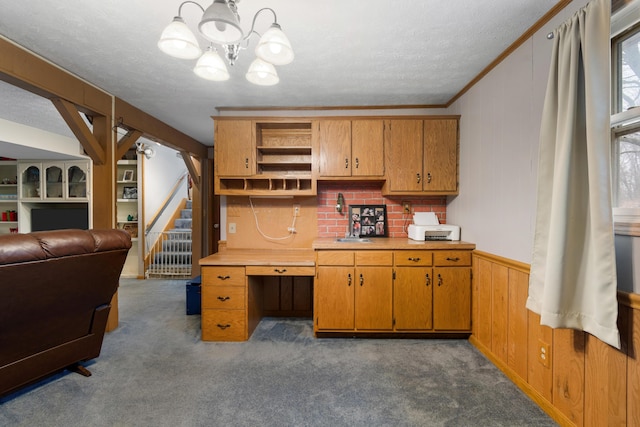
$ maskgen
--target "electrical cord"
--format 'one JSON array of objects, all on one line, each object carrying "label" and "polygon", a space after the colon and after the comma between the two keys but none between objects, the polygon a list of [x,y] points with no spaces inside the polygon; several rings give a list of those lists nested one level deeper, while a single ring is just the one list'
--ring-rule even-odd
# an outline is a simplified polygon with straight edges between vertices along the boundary
[{"label": "electrical cord", "polygon": [[254,217],[256,228],[260,235],[267,239],[272,240],[283,240],[288,239],[294,236],[295,232],[295,227],[296,217],[297,216],[293,215],[293,220],[291,226],[288,230],[289,230],[289,234],[287,236],[279,237],[272,237],[265,234],[260,228],[258,218],[254,208],[253,202],[251,197],[249,197],[250,206]]}]

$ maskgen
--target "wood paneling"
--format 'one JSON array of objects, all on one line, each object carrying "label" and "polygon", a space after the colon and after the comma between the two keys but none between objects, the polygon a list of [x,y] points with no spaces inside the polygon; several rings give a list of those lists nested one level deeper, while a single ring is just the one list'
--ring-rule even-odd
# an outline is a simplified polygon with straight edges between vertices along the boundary
[{"label": "wood paneling", "polygon": [[482,344],[489,348],[492,346],[491,342],[492,338],[491,331],[492,327],[491,310],[491,271],[492,263],[484,259],[476,257],[474,276],[474,282],[476,285],[476,290],[474,300],[477,300],[477,311],[474,317],[475,321],[474,326],[477,330],[473,332]]},{"label": "wood paneling", "polygon": [[508,316],[508,278],[509,272],[508,268],[497,264],[492,265],[491,280],[492,298],[491,302],[492,318],[491,330],[492,340],[491,348],[493,353],[504,362],[507,362],[507,338]]},{"label": "wood paneling", "polygon": [[526,380],[527,376],[527,364],[528,360],[527,349],[527,340],[528,326],[527,311],[525,307],[528,292],[528,275],[522,272],[509,268],[508,303],[509,310],[508,315],[508,337],[507,341],[508,347],[508,366],[516,372],[522,379]]},{"label": "wood paneling", "polygon": [[584,390],[585,386],[584,381],[585,357],[584,351],[585,343],[584,333],[566,329],[559,329],[554,331],[554,347],[552,356],[554,372],[553,404],[561,411],[576,425],[583,425]]},{"label": "wood paneling", "polygon": [[603,426],[626,426],[626,382],[627,376],[626,355],[601,341],[591,335],[586,334],[585,367],[585,386],[584,425],[596,427]]},{"label": "wood paneling", "polygon": [[[616,349],[604,343],[588,333],[566,329],[554,329],[540,325],[540,316],[526,309],[529,274],[527,265],[474,250],[473,262],[474,286],[473,318],[475,323],[470,340],[517,385],[562,426],[640,426],[640,299],[636,294],[618,293],[621,349]],[[502,354],[503,328],[506,321],[508,355],[506,364]],[[545,359],[540,357],[540,346],[549,346]],[[506,291],[508,313],[505,317],[502,299]],[[504,269],[508,271],[507,290],[504,284]]]}]

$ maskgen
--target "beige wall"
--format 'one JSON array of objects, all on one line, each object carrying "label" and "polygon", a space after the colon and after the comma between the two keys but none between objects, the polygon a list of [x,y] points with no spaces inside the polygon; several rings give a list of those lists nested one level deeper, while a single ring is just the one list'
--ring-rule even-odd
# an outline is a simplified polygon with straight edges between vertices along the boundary
[{"label": "beige wall", "polygon": [[458,100],[450,109],[452,114],[461,114],[460,127],[460,194],[449,202],[447,210],[448,222],[461,225],[464,240],[476,243],[477,249],[530,264],[535,217],[537,156],[539,129],[550,61],[552,42],[545,37],[589,1],[575,0],[535,34]]}]

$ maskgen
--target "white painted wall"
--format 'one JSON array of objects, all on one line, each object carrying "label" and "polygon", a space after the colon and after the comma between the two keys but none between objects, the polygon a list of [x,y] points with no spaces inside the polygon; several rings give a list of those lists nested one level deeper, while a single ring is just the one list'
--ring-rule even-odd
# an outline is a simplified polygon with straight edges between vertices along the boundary
[{"label": "white painted wall", "polygon": [[[177,151],[164,146],[152,143],[152,146],[156,153],[152,159],[143,159],[144,165],[143,169],[144,177],[144,197],[145,229],[149,222],[165,201],[169,195],[169,193],[181,176],[187,172],[187,169],[182,158],[177,158]],[[177,194],[160,217],[158,221],[151,231],[162,231],[182,200],[188,197],[188,183],[185,178],[181,184]],[[173,228],[172,224],[169,228]]]},{"label": "white painted wall", "polygon": [[589,2],[586,0],[575,0],[452,105],[451,113],[460,114],[460,195],[449,201],[447,211],[447,223],[461,225],[462,240],[474,242],[479,250],[527,263],[531,262],[535,219],[537,164],[539,130],[553,42],[545,36]]},{"label": "white painted wall", "polygon": [[[68,137],[38,129],[7,120],[0,119],[0,156],[18,158],[23,159],[28,157],[30,159],[52,159],[52,160],[73,158],[84,159],[88,158],[84,153],[81,145],[77,139]],[[27,153],[27,157],[19,156],[15,154],[23,151]],[[24,147],[37,149],[30,151]]]}]

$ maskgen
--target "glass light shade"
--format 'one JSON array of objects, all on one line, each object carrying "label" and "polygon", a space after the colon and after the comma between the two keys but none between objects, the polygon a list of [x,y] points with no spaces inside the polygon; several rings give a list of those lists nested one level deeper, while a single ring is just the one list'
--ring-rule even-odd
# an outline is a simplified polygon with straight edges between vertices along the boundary
[{"label": "glass light shade", "polygon": [[194,59],[200,56],[202,52],[194,35],[180,16],[175,16],[173,20],[163,31],[157,45],[161,51],[171,56],[182,59]]},{"label": "glass light shade", "polygon": [[219,55],[216,50],[211,47],[209,47],[205,53],[198,60],[194,69],[195,74],[204,79],[216,81],[223,81],[228,80],[230,76],[226,67],[222,59]]},{"label": "glass light shade", "polygon": [[290,43],[288,39],[277,23],[274,23],[261,37],[255,51],[256,55],[265,61],[275,65],[285,65],[291,63],[295,57]]},{"label": "glass light shade", "polygon": [[204,13],[198,27],[204,37],[213,42],[220,44],[232,44],[240,41],[243,37],[243,32],[240,26],[239,18],[231,9],[225,0],[215,0],[212,5],[207,8]]},{"label": "glass light shade", "polygon": [[246,74],[247,80],[257,85],[268,86],[277,84],[280,81],[275,68],[271,63],[266,62],[259,58],[256,58],[251,64]]}]

